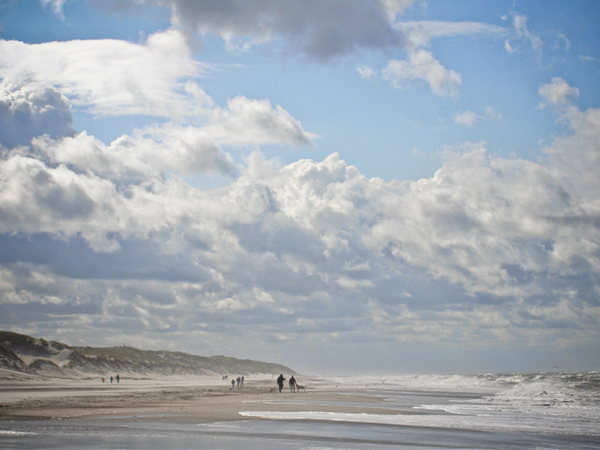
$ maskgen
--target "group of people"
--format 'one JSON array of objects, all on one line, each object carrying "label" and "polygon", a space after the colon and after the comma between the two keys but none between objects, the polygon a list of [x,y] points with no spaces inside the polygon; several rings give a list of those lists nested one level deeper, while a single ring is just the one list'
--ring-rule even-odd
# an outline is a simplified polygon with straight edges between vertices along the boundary
[{"label": "group of people", "polygon": [[[282,375],[284,374],[280,374],[280,375],[277,379],[277,383],[279,390],[280,394],[281,393],[284,385],[284,381],[287,379]],[[296,392],[296,389],[297,383],[293,375],[292,375],[289,380],[288,382],[290,387],[291,392]]]},{"label": "group of people", "polygon": [[[115,379],[118,384],[121,378],[118,373],[115,377],[111,376],[109,377],[110,381],[112,384]],[[105,382],[105,378],[103,377],[102,376],[102,380],[103,384]]]},{"label": "group of people", "polygon": [[237,381],[237,389],[243,388],[244,382],[244,376],[239,376],[235,379],[233,379],[232,378],[231,383],[232,386],[230,390],[233,390],[235,386],[235,385]]}]

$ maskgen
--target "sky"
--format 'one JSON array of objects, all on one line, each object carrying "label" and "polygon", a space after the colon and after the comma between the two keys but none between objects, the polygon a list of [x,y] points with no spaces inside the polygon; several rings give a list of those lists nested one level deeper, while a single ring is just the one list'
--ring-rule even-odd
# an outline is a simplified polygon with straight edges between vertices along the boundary
[{"label": "sky", "polygon": [[592,1],[308,0],[4,0],[0,6],[0,328],[75,345],[105,346],[124,345],[279,362],[307,375],[514,372],[600,370],[600,3]]}]

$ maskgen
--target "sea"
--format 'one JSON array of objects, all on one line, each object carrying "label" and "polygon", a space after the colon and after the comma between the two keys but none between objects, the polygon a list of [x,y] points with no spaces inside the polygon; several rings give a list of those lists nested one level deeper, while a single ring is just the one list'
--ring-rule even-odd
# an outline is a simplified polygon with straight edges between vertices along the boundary
[{"label": "sea", "polygon": [[[254,411],[250,402],[247,410],[241,413],[239,421],[204,424],[182,424],[156,417],[144,422],[135,422],[126,416],[116,423],[63,421],[20,421],[0,422],[0,449],[309,449],[600,449],[600,372],[564,373],[555,372],[526,374],[430,375],[324,378],[311,380],[310,389],[354,389],[352,401],[356,402],[356,393],[379,397],[384,402],[368,406],[396,410],[395,414],[376,414],[319,412],[319,406],[325,404],[300,395],[291,402],[305,405],[297,412]],[[341,402],[347,406],[364,406],[365,403]],[[315,405],[314,412],[305,406]]]}]

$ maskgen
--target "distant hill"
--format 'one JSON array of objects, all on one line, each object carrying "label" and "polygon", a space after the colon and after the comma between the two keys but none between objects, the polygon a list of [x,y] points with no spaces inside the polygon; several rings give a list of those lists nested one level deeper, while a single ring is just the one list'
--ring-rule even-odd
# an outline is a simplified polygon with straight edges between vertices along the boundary
[{"label": "distant hill", "polygon": [[296,374],[289,368],[278,364],[220,356],[202,357],[181,352],[141,350],[129,346],[115,347],[74,347],[58,342],[41,339],[6,331],[0,331],[0,368],[17,373],[51,377],[94,376],[108,376],[116,374],[136,377],[210,375],[229,375],[274,374]]}]

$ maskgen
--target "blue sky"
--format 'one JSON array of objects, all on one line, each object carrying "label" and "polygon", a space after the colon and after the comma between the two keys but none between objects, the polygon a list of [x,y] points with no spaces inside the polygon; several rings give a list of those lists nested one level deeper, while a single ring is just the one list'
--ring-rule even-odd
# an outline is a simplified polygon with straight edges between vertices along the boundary
[{"label": "blue sky", "polygon": [[78,345],[129,345],[279,361],[305,372],[545,371],[558,364],[567,370],[598,370],[600,316],[599,149],[600,6],[594,2],[365,0],[347,1],[139,1],[31,0],[0,3],[0,167],[0,327]]}]

